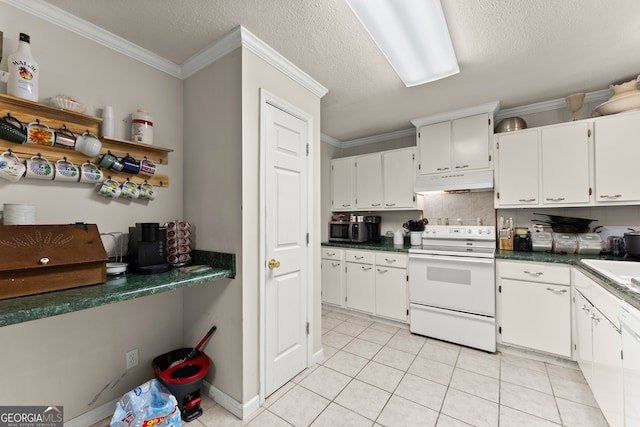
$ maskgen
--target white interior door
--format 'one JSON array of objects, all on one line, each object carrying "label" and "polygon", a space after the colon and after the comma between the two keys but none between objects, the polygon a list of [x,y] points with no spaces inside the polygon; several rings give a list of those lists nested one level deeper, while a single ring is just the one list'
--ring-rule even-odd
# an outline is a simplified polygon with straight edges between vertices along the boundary
[{"label": "white interior door", "polygon": [[269,395],[307,367],[307,294],[308,290],[307,241],[308,222],[307,207],[307,163],[308,123],[270,104],[266,104],[264,110],[265,128],[265,247],[266,262],[265,295],[265,360],[265,396]]}]

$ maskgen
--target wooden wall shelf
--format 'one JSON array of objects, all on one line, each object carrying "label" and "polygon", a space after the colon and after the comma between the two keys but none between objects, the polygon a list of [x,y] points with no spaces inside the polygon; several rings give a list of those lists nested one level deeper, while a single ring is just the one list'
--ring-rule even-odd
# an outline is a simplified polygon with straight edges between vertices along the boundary
[{"label": "wooden wall shelf", "polygon": [[[159,165],[168,165],[168,155],[173,149],[112,138],[102,137],[101,141],[102,145],[101,154],[91,158],[76,150],[27,143],[21,144],[14,143],[0,138],[0,152],[11,150],[15,154],[22,159],[27,159],[40,154],[52,163],[65,158],[77,165],[90,161],[97,165],[102,154],[109,152],[118,157],[123,157],[128,154],[138,160],[146,158]],[[0,117],[5,117],[9,113],[22,122],[25,126],[37,119],[49,126],[52,130],[60,128],[64,125],[73,133],[80,134],[88,130],[95,135],[99,135],[99,128],[102,118],[87,115],[36,102],[30,101],[4,94],[0,94]],[[116,172],[101,168],[106,176],[110,176],[120,182],[124,182],[127,178],[137,183],[147,182],[155,186],[167,187],[169,183],[169,176],[156,173],[151,177]]]}]

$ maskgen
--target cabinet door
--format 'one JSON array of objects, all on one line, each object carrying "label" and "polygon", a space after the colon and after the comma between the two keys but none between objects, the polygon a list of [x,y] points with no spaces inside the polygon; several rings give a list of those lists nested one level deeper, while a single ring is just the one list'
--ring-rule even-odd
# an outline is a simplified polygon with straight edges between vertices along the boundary
[{"label": "cabinet door", "polygon": [[404,322],[407,320],[408,301],[407,292],[406,269],[400,268],[392,268],[384,266],[376,266],[375,281],[375,314]]},{"label": "cabinet door", "polygon": [[590,132],[588,123],[578,122],[560,126],[541,129],[541,149],[542,203],[551,205],[569,203],[589,203],[591,199],[590,192],[589,153],[589,138]]},{"label": "cabinet door", "polygon": [[502,311],[501,324],[503,342],[517,345],[540,351],[571,357],[571,310],[569,286],[563,286],[541,283],[536,283],[506,279],[502,279],[501,284]]},{"label": "cabinet door", "polygon": [[535,205],[539,204],[539,180],[538,131],[533,129],[528,131],[520,131],[516,133],[500,135],[497,141],[498,160],[497,171],[498,188],[497,201],[498,206],[514,206]]},{"label": "cabinet door", "polygon": [[575,296],[574,311],[576,330],[576,360],[587,382],[591,385],[592,377],[592,321],[591,316],[593,307],[580,292],[576,292]]},{"label": "cabinet door", "polygon": [[345,299],[344,292],[344,262],[339,260],[329,259],[321,259],[321,282],[322,302],[340,306],[344,306]]},{"label": "cabinet door", "polygon": [[640,113],[630,113],[621,115],[614,115],[595,119],[594,127],[595,135],[594,141],[595,147],[595,193],[597,202],[635,201],[640,200],[640,187],[637,182],[638,159],[640,158]]},{"label": "cabinet door", "polygon": [[380,152],[366,155],[356,157],[356,207],[359,209],[383,209],[383,192],[382,169],[382,156]]},{"label": "cabinet door", "polygon": [[354,157],[335,159],[331,161],[331,209],[335,211],[346,211],[355,209],[355,197],[356,181]]},{"label": "cabinet door", "polygon": [[447,172],[451,171],[452,152],[451,143],[451,121],[444,122],[423,126],[419,128],[418,148],[419,154],[419,173],[422,175]]},{"label": "cabinet door", "polygon": [[490,136],[489,119],[489,114],[482,114],[453,120],[452,125],[452,166],[454,171],[462,171],[480,169],[487,169],[490,165],[489,157],[490,147],[489,134]]},{"label": "cabinet door", "polygon": [[383,179],[384,209],[411,208],[415,208],[415,195],[414,191],[415,171],[415,149],[412,147],[406,149],[384,152],[382,160],[383,164]]},{"label": "cabinet door", "polygon": [[346,305],[349,308],[373,314],[375,306],[375,276],[372,264],[363,264],[347,262],[346,281],[346,290],[347,296]]},{"label": "cabinet door", "polygon": [[590,384],[595,398],[610,426],[624,426],[623,366],[621,356],[622,344],[620,331],[596,309],[593,314],[592,332],[593,342],[593,363],[592,380]]}]

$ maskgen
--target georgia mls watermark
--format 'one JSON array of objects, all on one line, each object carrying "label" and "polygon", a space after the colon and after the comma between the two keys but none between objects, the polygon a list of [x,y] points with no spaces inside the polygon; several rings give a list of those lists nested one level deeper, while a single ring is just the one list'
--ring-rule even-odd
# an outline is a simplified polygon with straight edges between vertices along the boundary
[{"label": "georgia mls watermark", "polygon": [[0,406],[0,427],[63,427],[63,406]]}]

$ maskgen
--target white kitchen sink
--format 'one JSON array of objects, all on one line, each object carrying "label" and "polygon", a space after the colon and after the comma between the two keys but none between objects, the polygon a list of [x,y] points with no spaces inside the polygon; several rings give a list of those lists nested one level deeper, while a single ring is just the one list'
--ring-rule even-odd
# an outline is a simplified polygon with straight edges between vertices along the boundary
[{"label": "white kitchen sink", "polygon": [[630,287],[632,277],[640,281],[640,262],[630,261],[602,260],[592,259],[584,259],[579,262],[595,270],[606,277],[615,282],[626,287]]}]

